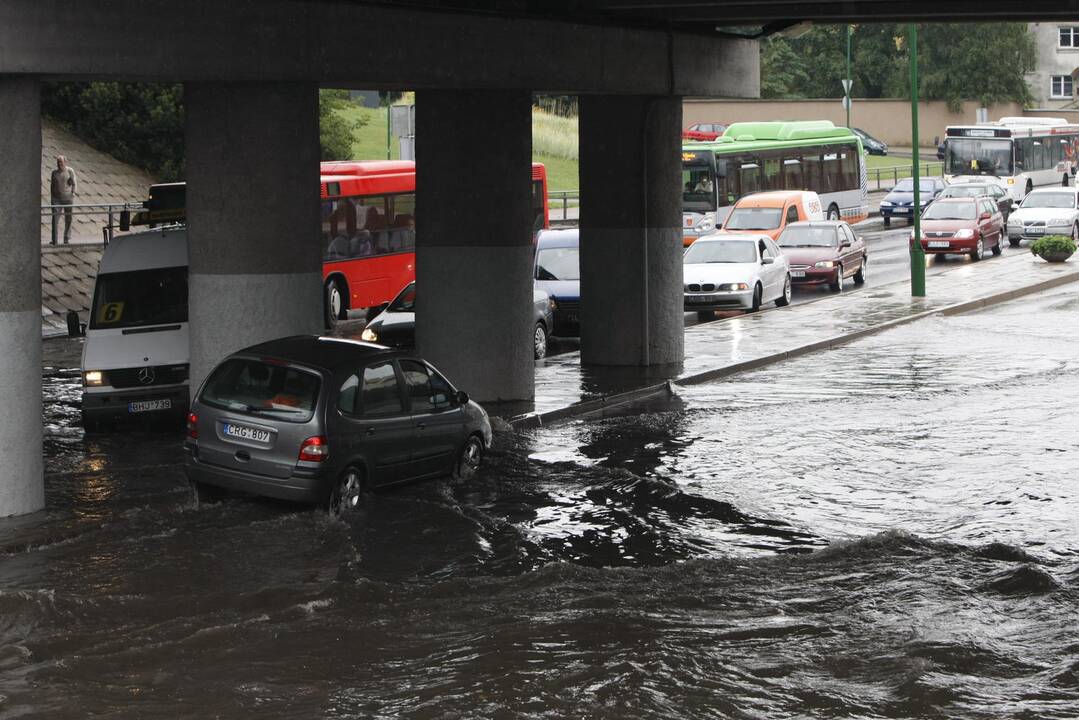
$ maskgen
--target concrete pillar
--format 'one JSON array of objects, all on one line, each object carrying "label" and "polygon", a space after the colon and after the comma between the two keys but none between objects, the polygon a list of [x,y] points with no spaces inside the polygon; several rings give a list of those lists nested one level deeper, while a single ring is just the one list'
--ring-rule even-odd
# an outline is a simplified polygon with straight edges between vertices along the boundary
[{"label": "concrete pillar", "polygon": [[23,514],[42,509],[44,504],[42,421],[40,204],[41,160],[40,90],[37,80],[0,76],[0,242],[0,405],[3,409],[0,419],[0,516]]},{"label": "concrete pillar", "polygon": [[320,243],[318,97],[316,85],[305,83],[194,83],[185,85],[187,206],[189,249],[189,312],[191,339],[191,393],[222,357],[243,347],[277,337],[321,331],[321,252]]},{"label": "concrete pillar", "polygon": [[648,366],[682,362],[684,358],[681,217],[681,97],[611,96],[588,95],[580,97],[581,359],[584,364]]},{"label": "concrete pillar", "polygon": [[450,91],[430,90],[417,93],[417,291],[416,337],[419,351],[473,398],[484,401],[532,400],[534,396],[534,369],[532,331],[532,261],[530,191],[531,143],[531,94],[524,91]]}]

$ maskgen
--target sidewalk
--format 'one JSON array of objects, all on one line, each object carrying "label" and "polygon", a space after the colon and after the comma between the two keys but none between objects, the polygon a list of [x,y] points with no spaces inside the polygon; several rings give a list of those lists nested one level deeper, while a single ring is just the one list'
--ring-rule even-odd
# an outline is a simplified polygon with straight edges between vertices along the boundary
[{"label": "sidewalk", "polygon": [[1049,264],[1027,253],[998,258],[989,257],[977,264],[964,263],[927,279],[927,298],[911,298],[908,281],[856,290],[795,306],[696,325],[685,329],[685,364],[664,368],[581,368],[579,352],[561,355],[536,365],[535,400],[533,410],[507,417],[516,428],[532,427],[570,417],[595,413],[669,389],[669,383],[684,385],[705,382],[793,357],[833,347],[933,314],[963,312],[1079,280],[1079,262]]}]

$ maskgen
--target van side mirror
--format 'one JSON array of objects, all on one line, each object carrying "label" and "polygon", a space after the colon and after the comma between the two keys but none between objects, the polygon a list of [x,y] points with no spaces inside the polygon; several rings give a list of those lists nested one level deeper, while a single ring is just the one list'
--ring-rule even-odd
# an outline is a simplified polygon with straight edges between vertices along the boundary
[{"label": "van side mirror", "polygon": [[464,391],[458,391],[456,397],[457,401],[459,405],[465,405],[469,403],[469,398],[468,394]]}]

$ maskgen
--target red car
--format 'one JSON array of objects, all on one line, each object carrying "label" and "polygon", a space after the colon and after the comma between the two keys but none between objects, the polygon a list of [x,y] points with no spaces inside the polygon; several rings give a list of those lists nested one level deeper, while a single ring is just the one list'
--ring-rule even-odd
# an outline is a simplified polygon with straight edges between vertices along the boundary
[{"label": "red car", "polygon": [[702,141],[711,141],[722,135],[727,126],[720,123],[697,123],[685,129],[682,134],[683,139],[687,140]]},{"label": "red car", "polygon": [[795,284],[813,285],[828,283],[833,290],[842,291],[847,278],[852,278],[858,286],[865,282],[867,270],[867,249],[863,239],[857,236],[845,221],[802,221],[789,224],[779,237],[777,242],[782,252],[789,259],[791,280]]},{"label": "red car", "polygon": [[[975,198],[950,198],[938,199],[928,206],[921,216],[921,235],[920,242],[923,250],[929,254],[968,254],[976,261],[982,258],[987,247],[991,248],[993,255],[1001,255],[1004,236],[1004,221],[995,201],[988,197],[983,196]],[[910,237],[915,240],[913,230]]]}]

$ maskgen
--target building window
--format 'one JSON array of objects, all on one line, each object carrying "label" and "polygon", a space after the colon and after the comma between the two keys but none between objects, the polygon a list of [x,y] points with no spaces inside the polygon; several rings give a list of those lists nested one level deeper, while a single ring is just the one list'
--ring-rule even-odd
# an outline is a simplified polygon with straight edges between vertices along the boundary
[{"label": "building window", "polygon": [[1056,75],[1051,77],[1051,97],[1058,98],[1071,98],[1073,95],[1073,81],[1071,75]]},{"label": "building window", "polygon": [[1058,46],[1061,48],[1079,48],[1079,27],[1071,26],[1059,27],[1059,35]]}]

